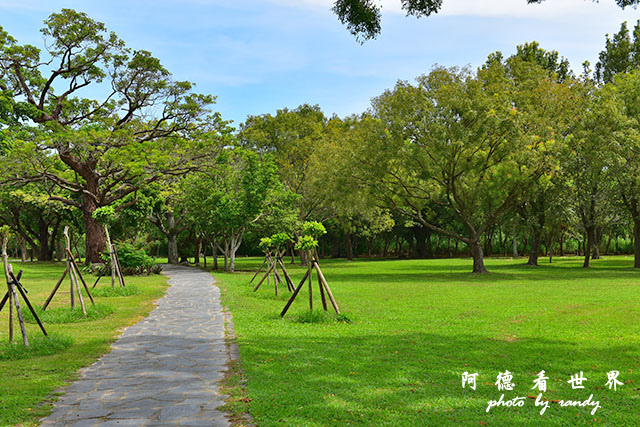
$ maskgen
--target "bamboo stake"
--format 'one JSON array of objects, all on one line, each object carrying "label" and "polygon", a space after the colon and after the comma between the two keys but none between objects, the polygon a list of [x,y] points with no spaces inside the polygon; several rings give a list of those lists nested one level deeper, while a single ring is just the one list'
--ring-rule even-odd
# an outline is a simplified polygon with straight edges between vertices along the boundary
[{"label": "bamboo stake", "polygon": [[58,289],[66,276],[68,272],[68,262],[67,264],[63,274],[57,283],[42,307],[42,309],[44,312],[55,295]]}]

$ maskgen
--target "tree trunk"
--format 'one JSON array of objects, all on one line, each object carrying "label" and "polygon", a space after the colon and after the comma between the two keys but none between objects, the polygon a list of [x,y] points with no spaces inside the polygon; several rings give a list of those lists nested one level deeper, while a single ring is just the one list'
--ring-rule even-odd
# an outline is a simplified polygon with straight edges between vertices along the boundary
[{"label": "tree trunk", "polygon": [[634,230],[633,228],[634,236],[633,240],[634,242],[634,268],[640,268],[640,217],[636,217],[634,220]]},{"label": "tree trunk", "polygon": [[51,261],[51,253],[48,242],[49,238],[49,225],[41,215],[38,219],[38,238],[39,242],[38,253],[38,261]]},{"label": "tree trunk", "polygon": [[482,245],[477,241],[469,244],[471,252],[471,256],[473,257],[473,273],[477,273],[481,274],[484,273],[488,273],[484,265],[484,258]]},{"label": "tree trunk", "polygon": [[583,267],[586,268],[590,267],[590,258],[593,241],[593,237],[594,231],[593,227],[587,227],[586,230],[584,253],[584,260]]},{"label": "tree trunk", "polygon": [[218,250],[217,245],[213,244],[211,246],[212,250],[213,262],[213,269],[217,271],[219,267],[218,264]]},{"label": "tree trunk", "polygon": [[169,264],[178,264],[179,262],[178,245],[177,240],[178,234],[174,232],[170,232],[167,234],[168,244],[168,260]]},{"label": "tree trunk", "polygon": [[430,255],[430,241],[431,231],[425,227],[419,226],[421,225],[417,225],[412,228],[413,235],[415,239],[414,256],[416,258],[428,258]]},{"label": "tree trunk", "polygon": [[27,251],[26,241],[23,236],[19,236],[18,239],[20,247],[20,250],[21,260],[23,263],[27,261],[28,254]]},{"label": "tree trunk", "polygon": [[97,263],[102,262],[101,255],[106,250],[106,240],[101,224],[92,216],[97,207],[91,196],[85,194],[83,197],[82,209],[85,228],[85,254],[87,266],[91,263]]},{"label": "tree trunk", "polygon": [[196,237],[195,245],[194,264],[199,267],[200,261],[200,254],[202,246],[202,238],[201,236],[197,238]]},{"label": "tree trunk", "polygon": [[592,259],[600,259],[600,253],[599,249],[601,241],[602,233],[602,228],[600,227],[595,227],[593,233],[592,254]]},{"label": "tree trunk", "polygon": [[512,240],[513,257],[516,258],[518,258],[518,247],[517,236],[514,227],[514,230]]},{"label": "tree trunk", "polygon": [[563,257],[565,256],[564,249],[564,232],[565,231],[561,230],[560,239],[560,256]]},{"label": "tree trunk", "polygon": [[534,228],[533,233],[532,231],[531,246],[530,253],[528,261],[526,265],[533,266],[538,266],[538,260],[540,241],[540,231],[538,228]]},{"label": "tree trunk", "polygon": [[354,255],[353,245],[352,236],[349,232],[346,236],[348,252],[347,250],[347,258],[349,261],[353,261]]}]

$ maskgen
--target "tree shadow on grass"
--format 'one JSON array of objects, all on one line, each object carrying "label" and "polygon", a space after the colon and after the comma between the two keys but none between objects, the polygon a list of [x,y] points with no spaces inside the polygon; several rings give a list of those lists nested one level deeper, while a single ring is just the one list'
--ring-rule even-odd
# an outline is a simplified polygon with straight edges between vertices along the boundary
[{"label": "tree shadow on grass", "polygon": [[[258,340],[243,339],[240,343],[244,366],[248,373],[252,413],[259,423],[294,425],[479,425],[483,423],[490,425],[558,425],[587,424],[595,418],[611,425],[637,425],[640,402],[637,389],[640,345],[618,345],[607,348],[546,339],[524,339],[513,341],[473,335],[449,336],[425,333],[388,335],[344,336],[325,336],[308,329],[306,335],[297,337],[263,336]],[[498,399],[501,393],[494,384],[498,373],[507,370],[514,374],[515,390],[505,392],[505,399],[538,394],[531,388],[537,372],[544,370],[549,378],[547,399],[585,400],[591,393],[602,407],[594,418],[586,408],[560,408],[554,405],[541,418],[531,399],[526,399],[524,408],[496,408],[489,413],[485,411],[489,400]],[[619,369],[623,381],[633,380],[615,392],[606,388],[606,372]],[[479,373],[476,391],[461,387],[461,374],[466,371]],[[573,390],[566,380],[581,370],[587,379],[584,390]]]}]

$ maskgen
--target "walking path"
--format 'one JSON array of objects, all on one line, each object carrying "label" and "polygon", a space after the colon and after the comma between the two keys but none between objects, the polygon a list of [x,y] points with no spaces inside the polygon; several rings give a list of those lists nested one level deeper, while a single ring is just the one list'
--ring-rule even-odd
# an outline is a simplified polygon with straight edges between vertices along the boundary
[{"label": "walking path", "polygon": [[53,413],[43,420],[42,426],[162,426],[171,425],[194,426],[230,426],[229,422],[217,408],[223,403],[223,396],[219,395],[217,381],[222,378],[228,357],[224,339],[224,323],[219,289],[213,285],[214,280],[210,274],[194,268],[175,266],[164,266],[163,273],[169,277],[170,288],[148,317],[127,329],[112,347],[112,351],[90,366],[81,370],[80,379],[61,391],[67,392],[55,405]]}]

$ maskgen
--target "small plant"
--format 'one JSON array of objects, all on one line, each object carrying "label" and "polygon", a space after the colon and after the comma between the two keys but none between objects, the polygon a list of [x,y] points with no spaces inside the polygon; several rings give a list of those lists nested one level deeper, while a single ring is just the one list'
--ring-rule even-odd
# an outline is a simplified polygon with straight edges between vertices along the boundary
[{"label": "small plant", "polygon": [[[114,309],[108,305],[98,303],[95,305],[86,305],[87,317],[84,316],[82,310],[78,307],[72,309],[69,307],[62,307],[50,308],[44,311],[39,307],[34,307],[37,314],[43,323],[57,324],[62,323],[72,323],[89,321],[101,319],[106,317],[114,312]],[[37,323],[30,312],[23,312],[25,322],[32,323]]]},{"label": "small plant", "polygon": [[27,358],[35,356],[43,356],[55,354],[67,350],[73,343],[73,339],[69,336],[55,333],[48,336],[37,336],[30,339],[30,347],[25,347],[23,343],[4,343],[0,344],[0,360],[14,360]]}]

